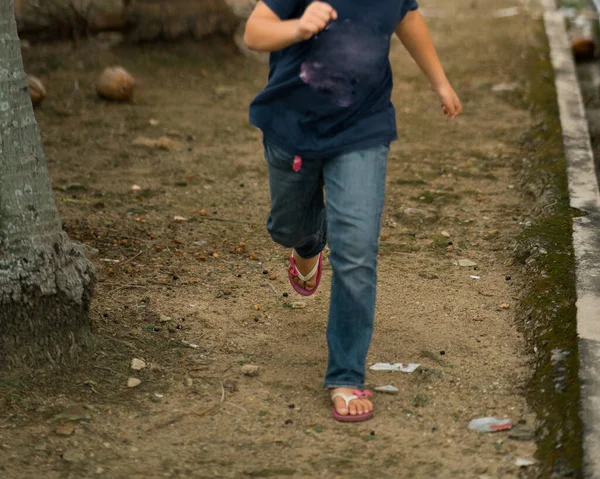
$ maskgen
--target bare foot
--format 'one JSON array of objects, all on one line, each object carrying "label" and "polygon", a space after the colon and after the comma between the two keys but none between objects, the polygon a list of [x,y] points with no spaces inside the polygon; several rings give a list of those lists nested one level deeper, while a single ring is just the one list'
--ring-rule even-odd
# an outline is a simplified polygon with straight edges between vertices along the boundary
[{"label": "bare foot", "polygon": [[[309,259],[305,259],[301,257],[293,250],[292,254],[297,268],[298,272],[304,276],[309,275],[313,270],[317,264],[319,259],[319,255]],[[312,278],[306,281],[301,280],[297,275],[293,279],[294,282],[303,288],[310,291],[314,289],[316,285],[317,281],[317,274],[315,273]],[[292,268],[290,268],[290,272],[293,276]]]},{"label": "bare foot", "polygon": [[[346,415],[350,415],[354,416],[368,413],[373,410],[373,403],[367,398],[358,398],[350,401],[347,407],[345,400],[341,397],[334,398],[334,407],[339,414],[344,416]],[[337,388],[335,389],[330,389],[331,396],[337,393],[342,393],[348,396],[352,396],[354,393],[352,388]]]}]

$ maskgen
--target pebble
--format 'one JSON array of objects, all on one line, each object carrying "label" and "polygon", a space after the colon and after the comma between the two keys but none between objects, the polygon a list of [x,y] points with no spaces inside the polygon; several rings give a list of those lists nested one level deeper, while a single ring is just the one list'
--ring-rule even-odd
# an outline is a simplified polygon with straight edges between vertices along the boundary
[{"label": "pebble", "polygon": [[436,215],[426,210],[421,209],[417,208],[405,208],[403,211],[404,215],[414,217],[419,217],[426,220],[431,220],[436,218]]},{"label": "pebble", "polygon": [[64,419],[69,421],[90,420],[91,418],[91,414],[87,408],[83,405],[73,405],[68,407],[65,411],[55,416],[55,419]]},{"label": "pebble", "polygon": [[127,387],[132,388],[139,386],[141,384],[141,380],[140,380],[137,378],[130,377],[127,381]]},{"label": "pebble", "polygon": [[236,381],[232,380],[227,380],[223,382],[223,388],[228,391],[231,392],[236,392],[238,389],[238,385]]},{"label": "pebble", "polygon": [[259,375],[260,373],[260,367],[255,365],[243,365],[241,368],[241,372],[245,375],[251,377],[255,377]]},{"label": "pebble", "polygon": [[68,436],[72,435],[75,429],[75,424],[71,423],[67,423],[63,425],[62,425],[55,430],[56,434],[60,436]]},{"label": "pebble", "polygon": [[446,231],[442,231],[441,234],[443,236],[449,238],[451,237],[451,234],[450,233]]},{"label": "pebble", "polygon": [[62,457],[65,461],[75,463],[80,462],[84,460],[84,456],[83,453],[72,450],[68,450],[63,453]]},{"label": "pebble", "polygon": [[462,267],[474,267],[478,264],[468,259],[459,259],[458,261],[458,265]]},{"label": "pebble", "polygon": [[193,382],[192,378],[188,377],[185,378],[185,383],[186,387],[190,387],[193,386]]},{"label": "pebble", "polygon": [[535,438],[535,433],[532,429],[518,428],[514,428],[509,434],[509,439],[521,441],[533,441]]},{"label": "pebble", "polygon": [[299,302],[292,302],[291,304],[291,308],[294,309],[302,309],[306,308],[306,303],[298,301]]},{"label": "pebble", "polygon": [[506,303],[502,303],[504,304],[499,305],[498,309],[502,310],[506,310],[510,308],[510,305]]},{"label": "pebble", "polygon": [[137,358],[133,358],[131,362],[131,369],[137,371],[139,371],[147,367],[147,365],[145,361]]}]

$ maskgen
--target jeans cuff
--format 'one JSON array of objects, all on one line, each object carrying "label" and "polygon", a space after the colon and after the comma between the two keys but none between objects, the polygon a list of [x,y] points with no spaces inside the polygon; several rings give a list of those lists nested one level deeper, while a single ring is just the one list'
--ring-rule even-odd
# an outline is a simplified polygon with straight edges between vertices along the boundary
[{"label": "jeans cuff", "polygon": [[338,383],[326,382],[324,385],[323,389],[344,388],[356,389],[362,391],[364,390],[364,384],[354,383],[355,384],[345,383]]},{"label": "jeans cuff", "polygon": [[300,257],[304,259],[308,259],[312,258],[316,256],[323,251],[325,247],[325,242],[321,240],[323,239],[319,237],[319,241],[316,246],[311,249],[307,252],[305,252],[301,247],[300,249],[294,248],[296,252]]}]

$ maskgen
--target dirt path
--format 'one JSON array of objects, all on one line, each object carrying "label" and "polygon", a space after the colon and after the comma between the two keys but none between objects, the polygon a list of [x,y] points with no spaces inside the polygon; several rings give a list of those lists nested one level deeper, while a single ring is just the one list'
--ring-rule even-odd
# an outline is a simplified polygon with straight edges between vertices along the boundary
[{"label": "dirt path", "polygon": [[[290,477],[484,478],[534,477],[535,472],[514,466],[516,458],[533,458],[535,443],[510,439],[507,433],[479,435],[466,429],[470,419],[481,416],[510,417],[524,433],[533,430],[535,418],[523,398],[529,375],[524,345],[514,323],[513,309],[518,295],[519,269],[512,265],[511,244],[528,203],[517,191],[516,177],[522,156],[519,139],[532,123],[526,105],[527,55],[544,53],[538,44],[540,24],[529,12],[505,18],[491,18],[492,10],[514,6],[506,0],[431,0],[424,6],[441,56],[466,108],[461,120],[446,122],[419,72],[396,42],[393,53],[400,140],[392,146],[381,248],[377,324],[369,362],[420,362],[422,369],[412,374],[369,372],[368,386],[396,385],[399,395],[376,395],[376,417],[369,423],[351,426],[334,423],[321,383],[326,360],[325,327],[330,270],[327,264],[324,288],[301,309],[290,309],[293,298],[284,273],[287,252],[272,245],[263,226],[269,208],[266,174],[258,133],[247,125],[247,104],[265,81],[266,68],[234,55],[231,49],[218,43],[110,51],[90,46],[76,56],[60,45],[27,53],[28,70],[43,77],[52,95],[38,112],[61,215],[70,234],[100,251],[96,263],[100,278],[92,313],[98,341],[86,362],[68,377],[37,377],[35,389],[16,379],[0,382],[7,417],[0,424],[0,470],[5,478]],[[134,105],[108,104],[97,100],[90,89],[99,68],[121,62],[142,81]],[[182,144],[173,151],[132,146],[134,138],[165,136]],[[82,403],[92,419],[55,417],[72,403]],[[256,379],[241,375],[241,364],[259,365],[262,371]],[[133,357],[143,358],[150,366],[139,373],[127,368]],[[67,421],[75,424],[74,434],[60,437],[55,430]],[[493,92],[493,85],[517,83],[515,91]],[[129,390],[125,384],[128,376],[141,378],[141,386]],[[460,258],[477,262],[477,269],[455,265]],[[182,339],[198,345],[196,349],[184,346]]]}]

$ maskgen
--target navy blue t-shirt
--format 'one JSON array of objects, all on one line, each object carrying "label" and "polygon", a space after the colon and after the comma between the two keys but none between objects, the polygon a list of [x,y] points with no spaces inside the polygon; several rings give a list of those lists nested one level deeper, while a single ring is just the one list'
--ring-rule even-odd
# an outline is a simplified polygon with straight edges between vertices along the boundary
[{"label": "navy blue t-shirt", "polygon": [[[338,19],[315,37],[271,54],[268,86],[255,98],[250,107],[250,122],[263,131],[265,139],[296,155],[305,156],[330,156],[389,143],[397,138],[395,111],[391,103],[392,73],[389,59],[390,41],[395,30],[408,11],[418,9],[417,0],[329,0],[330,5],[338,12]],[[301,17],[310,0],[263,0],[282,21]]]}]

